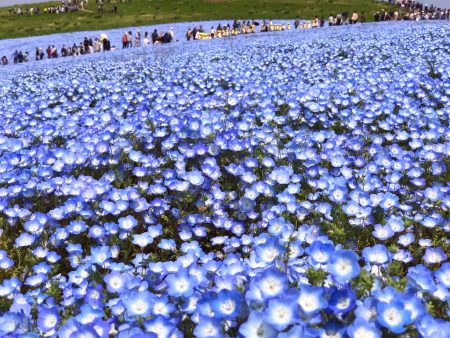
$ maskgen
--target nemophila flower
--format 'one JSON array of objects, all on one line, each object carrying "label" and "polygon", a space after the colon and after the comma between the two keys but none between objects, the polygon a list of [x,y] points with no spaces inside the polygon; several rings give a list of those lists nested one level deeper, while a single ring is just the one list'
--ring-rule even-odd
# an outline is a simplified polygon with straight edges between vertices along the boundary
[{"label": "nemophila flower", "polygon": [[259,290],[263,299],[269,299],[281,296],[287,291],[288,281],[286,275],[279,270],[275,268],[269,268],[258,274],[252,282]]},{"label": "nemophila flower", "polygon": [[437,247],[439,248],[427,248],[423,257],[423,261],[427,264],[438,264],[447,259],[447,255],[444,252],[441,247]]},{"label": "nemophila flower", "polygon": [[133,235],[133,239],[132,243],[140,247],[140,248],[144,248],[149,245],[153,242],[153,238],[150,233],[146,232],[145,233]]},{"label": "nemophila flower", "polygon": [[403,304],[398,301],[394,301],[389,303],[379,302],[377,305],[377,321],[383,326],[387,328],[393,332],[397,334],[403,333],[405,330],[405,326],[410,324],[411,320],[411,316],[409,312],[405,309]]},{"label": "nemophila flower", "polygon": [[238,291],[221,290],[217,295],[211,302],[211,307],[214,312],[215,318],[221,318],[230,319],[235,318],[239,313],[241,304],[241,295]]},{"label": "nemophila flower", "polygon": [[170,337],[175,329],[176,328],[174,324],[164,317],[159,315],[158,315],[153,318],[144,322],[145,331],[150,333],[154,333],[158,338],[166,338]]},{"label": "nemophila flower", "polygon": [[85,230],[86,232],[87,227],[84,221],[71,221],[67,229],[71,234],[75,234],[75,235],[83,233]]},{"label": "nemophila flower", "polygon": [[328,306],[330,310],[334,313],[346,313],[353,309],[355,305],[356,295],[354,291],[349,287],[340,289],[334,288],[331,293],[330,298],[328,302]]},{"label": "nemophila flower", "polygon": [[194,170],[196,171],[187,172],[186,175],[186,180],[190,183],[195,186],[201,186],[203,183],[205,179],[201,172],[202,171]]},{"label": "nemophila flower", "polygon": [[380,203],[380,206],[385,210],[395,207],[398,205],[399,198],[395,195],[391,193],[385,193]]},{"label": "nemophila flower", "polygon": [[111,273],[107,274],[104,278],[106,285],[108,291],[111,292],[116,293],[120,293],[125,290],[126,284],[128,280],[128,275],[121,273],[117,271],[112,271]]},{"label": "nemophila flower", "polygon": [[103,246],[99,247],[96,247],[91,249],[91,262],[95,264],[102,265],[112,256],[111,251],[111,249],[107,246]]},{"label": "nemophila flower", "polygon": [[423,265],[416,265],[408,268],[407,278],[408,276],[408,282],[412,284],[415,288],[421,291],[427,292],[434,292],[436,289],[436,284],[433,278],[433,275],[431,271]]},{"label": "nemophila flower", "polygon": [[394,231],[391,229],[389,225],[384,225],[384,226],[380,224],[375,224],[374,229],[374,230],[372,233],[375,238],[376,236],[376,238],[384,241],[390,238],[394,235]]},{"label": "nemophila flower", "polygon": [[204,338],[219,338],[223,336],[222,331],[222,326],[221,321],[217,319],[212,317],[200,316],[198,323],[193,332],[195,337]]},{"label": "nemophila flower", "polygon": [[411,252],[406,250],[400,249],[393,255],[393,259],[404,263],[408,263],[412,261],[413,259]]},{"label": "nemophila flower", "polygon": [[341,203],[346,199],[347,189],[343,187],[337,186],[330,192],[330,198],[332,201],[337,203]]},{"label": "nemophila flower", "polygon": [[411,233],[407,233],[404,235],[399,236],[399,238],[397,242],[399,244],[406,247],[413,243],[415,240],[415,236]]},{"label": "nemophila flower", "polygon": [[299,294],[298,299],[298,303],[300,307],[305,314],[309,316],[315,314],[321,310],[326,308],[328,303],[325,297],[323,288],[319,287],[305,285],[301,285]]},{"label": "nemophila flower", "polygon": [[21,294],[19,294],[14,297],[14,303],[10,306],[10,311],[14,313],[23,313],[25,316],[30,317],[31,311],[31,307],[32,299],[29,297],[25,296]]},{"label": "nemophila flower", "polygon": [[267,323],[271,325],[278,330],[282,331],[290,325],[295,323],[298,319],[298,306],[296,301],[291,299],[273,299],[268,302],[267,307],[264,312],[264,318]]},{"label": "nemophila flower", "polygon": [[356,303],[357,307],[356,306],[355,314],[357,318],[362,319],[369,322],[374,320],[376,318],[377,310],[377,300],[373,298],[367,298],[362,301],[357,299]]},{"label": "nemophila flower", "polygon": [[165,250],[175,250],[176,248],[176,244],[174,240],[170,239],[162,239],[160,243],[158,244],[158,248]]},{"label": "nemophila flower", "polygon": [[34,243],[35,239],[35,236],[24,232],[22,233],[21,233],[19,237],[16,238],[15,243],[17,247],[26,247],[30,246]]},{"label": "nemophila flower", "polygon": [[442,264],[439,269],[435,271],[435,277],[437,281],[447,288],[450,288],[450,263],[446,262]]},{"label": "nemophila flower", "polygon": [[273,262],[276,258],[281,258],[285,251],[285,250],[278,242],[275,238],[271,237],[271,238],[267,240],[264,244],[257,245],[255,248],[257,256],[264,262],[269,263]]},{"label": "nemophila flower", "polygon": [[327,266],[329,271],[335,280],[341,283],[347,282],[358,275],[360,271],[360,267],[358,263],[358,257],[353,251],[349,250],[336,250],[333,254]]},{"label": "nemophila flower", "polygon": [[26,281],[25,279],[25,284],[29,286],[34,287],[39,285],[47,280],[47,275],[42,273],[38,273],[27,277]]},{"label": "nemophila flower", "polygon": [[239,327],[239,332],[243,337],[247,338],[251,338],[255,337],[260,338],[266,338],[275,337],[277,333],[273,326],[268,323],[265,319],[263,314],[259,312],[253,311],[249,315],[247,321]]},{"label": "nemophila flower", "polygon": [[285,166],[280,166],[279,168],[275,168],[269,175],[270,179],[271,179],[279,184],[288,184],[293,173],[293,169],[291,167]]},{"label": "nemophila flower", "polygon": [[0,317],[0,333],[4,334],[5,336],[10,334],[14,332],[19,325],[20,323],[20,319],[19,315],[11,312],[7,312]]},{"label": "nemophila flower", "polygon": [[118,223],[119,228],[120,228],[126,231],[130,231],[131,230],[137,226],[137,220],[132,216],[130,215],[125,217],[119,218]]},{"label": "nemophila flower", "polygon": [[335,249],[333,245],[329,243],[325,243],[321,241],[314,241],[310,247],[306,249],[306,251],[309,255],[311,259],[314,264],[326,264],[329,260],[333,253]]},{"label": "nemophila flower", "polygon": [[425,197],[431,201],[432,202],[436,202],[440,199],[442,198],[442,193],[439,186],[432,186],[434,187],[429,187],[425,189],[424,193]]},{"label": "nemophila flower", "polygon": [[94,308],[88,304],[83,304],[80,308],[80,313],[75,317],[79,323],[84,324],[90,324],[97,320],[101,319],[104,315],[104,313],[101,308]]},{"label": "nemophila flower", "polygon": [[364,248],[362,254],[365,260],[370,263],[380,265],[385,264],[389,261],[389,257],[390,255],[388,250],[384,245],[380,244],[376,244],[375,246],[369,247]]},{"label": "nemophila flower", "polygon": [[53,307],[41,306],[38,309],[39,311],[37,323],[38,327],[44,332],[49,332],[55,329],[58,324],[60,320],[60,318],[57,307]]},{"label": "nemophila flower", "polygon": [[161,315],[167,318],[169,318],[171,314],[175,311],[175,305],[171,303],[167,296],[164,295],[156,299],[153,305],[152,312],[155,315]]},{"label": "nemophila flower", "polygon": [[334,337],[338,338],[342,337],[346,337],[346,326],[339,324],[338,323],[333,321],[328,321],[323,329],[323,332],[320,333],[320,338],[329,338]]},{"label": "nemophila flower", "polygon": [[381,336],[381,332],[374,323],[361,319],[357,318],[353,323],[353,324],[348,327],[347,332],[348,336],[351,338],[380,338]]},{"label": "nemophila flower", "polygon": [[394,216],[390,216],[387,220],[387,224],[391,229],[392,230],[397,233],[398,232],[400,232],[404,230],[403,221],[401,218],[402,217]]},{"label": "nemophila flower", "polygon": [[179,271],[174,274],[169,274],[165,280],[168,286],[168,290],[167,291],[169,295],[177,297],[188,297],[192,295],[195,287],[197,283],[195,277],[191,276],[185,271]]},{"label": "nemophila flower", "polygon": [[150,315],[152,306],[155,299],[155,296],[145,289],[144,291],[133,291],[121,298],[121,300],[126,310],[128,315],[134,317],[146,317]]}]

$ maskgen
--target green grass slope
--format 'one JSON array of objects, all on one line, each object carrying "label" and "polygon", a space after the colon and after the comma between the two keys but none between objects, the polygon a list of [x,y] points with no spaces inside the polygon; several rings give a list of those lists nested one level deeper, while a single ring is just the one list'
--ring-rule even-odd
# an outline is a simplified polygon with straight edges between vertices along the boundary
[{"label": "green grass slope", "polygon": [[[317,15],[327,17],[331,14],[346,11],[350,13],[354,10],[365,13],[368,20],[372,19],[373,13],[385,6],[373,0],[127,0],[123,3],[115,0],[105,4],[105,10],[103,15],[97,14],[96,0],[90,0],[84,12],[57,14],[49,14],[13,16],[8,13],[8,8],[0,8],[0,39],[56,33],[86,30],[97,30],[172,22],[185,22],[205,20],[233,19],[272,18],[283,19],[299,17],[304,18],[312,18]],[[23,8],[38,7],[42,9],[47,6],[61,2],[52,2],[21,6]],[[118,9],[118,15],[110,14],[114,1]]]}]

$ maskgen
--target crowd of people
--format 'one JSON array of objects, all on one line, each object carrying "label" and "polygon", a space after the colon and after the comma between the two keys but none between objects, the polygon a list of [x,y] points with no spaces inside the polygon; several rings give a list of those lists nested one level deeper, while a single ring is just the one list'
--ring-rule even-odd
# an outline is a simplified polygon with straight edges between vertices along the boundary
[{"label": "crowd of people", "polygon": [[[228,24],[223,25],[219,23],[217,27],[211,26],[211,30],[205,30],[201,24],[198,28],[194,27],[193,29],[189,28],[188,29],[185,35],[187,41],[194,40],[201,40],[213,38],[219,38],[224,37],[235,36],[241,34],[248,34],[256,32],[256,27],[260,25],[257,21],[253,20],[250,23],[250,20],[247,21],[235,20],[232,25]],[[270,30],[275,30],[274,27],[276,25],[272,25]],[[261,31],[265,31],[266,28],[261,28]],[[265,20],[263,25],[266,25]]]},{"label": "crowd of people", "polygon": [[[148,32],[145,32],[143,38],[139,29],[135,32],[134,39],[133,38],[132,31],[125,32],[122,36],[122,49],[131,48],[134,46],[138,48],[142,46],[145,47],[149,46],[151,41],[152,45],[158,44],[169,43],[173,41],[174,37],[174,32],[172,27],[167,32],[161,31],[158,33],[157,29],[154,30],[150,36]],[[142,44],[140,43],[142,39]]]},{"label": "crowd of people", "polygon": [[[218,24],[207,31],[201,26],[188,29],[185,35],[186,41],[209,39],[256,33],[258,25],[260,32],[269,32],[287,30],[291,29],[290,23],[275,23],[271,20],[259,22],[255,20],[235,20],[232,24]],[[413,0],[384,0],[392,5],[397,5],[400,10],[393,9],[388,12],[384,9],[374,14],[374,21],[407,20],[450,20],[450,10],[428,6]],[[75,56],[115,50],[115,46],[111,46],[110,39],[104,34],[94,40],[86,38],[78,44],[64,45],[59,50],[52,45],[45,50],[36,47],[36,60],[43,60],[46,54],[48,59],[71,56]],[[366,22],[366,17],[364,12],[353,11],[353,13],[344,12],[329,16],[327,20],[323,17],[316,17],[312,20],[301,21],[297,16],[294,22],[295,30],[324,27],[327,22],[327,26],[335,26],[360,23]],[[155,30],[150,34],[146,31],[142,37],[139,28],[133,36],[132,31],[125,32],[122,36],[122,49],[145,47],[152,45],[171,43],[174,39],[174,32],[171,27],[167,32]],[[16,50],[12,56],[15,64],[29,61],[29,53]],[[69,6],[78,5],[88,0],[63,0],[63,6]],[[6,65],[10,62],[5,54],[1,60],[2,65]],[[103,5],[103,0],[96,0],[98,5]]]},{"label": "crowd of people", "polygon": [[394,9],[388,12],[383,9],[381,12],[376,12],[374,16],[374,21],[408,20],[420,21],[421,20],[450,20],[450,9],[440,8],[433,6],[429,6],[420,2],[412,0],[387,0],[392,5],[396,5],[398,9],[394,10]]},{"label": "crowd of people", "polygon": [[37,15],[42,13],[45,14],[51,13],[60,14],[70,12],[74,12],[79,11],[84,9],[84,5],[86,4],[88,0],[62,0],[60,5],[44,7],[42,10],[38,7],[24,8],[20,7],[10,8],[9,10],[9,14],[14,15]]}]

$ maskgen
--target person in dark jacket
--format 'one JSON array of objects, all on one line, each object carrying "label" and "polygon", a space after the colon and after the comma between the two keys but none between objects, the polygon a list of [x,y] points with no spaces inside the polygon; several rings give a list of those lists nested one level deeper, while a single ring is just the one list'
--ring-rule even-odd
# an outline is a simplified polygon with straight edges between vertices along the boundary
[{"label": "person in dark jacket", "polygon": [[152,38],[152,43],[155,44],[157,42],[158,38],[158,36],[157,29],[155,29],[152,34],[151,36]]}]

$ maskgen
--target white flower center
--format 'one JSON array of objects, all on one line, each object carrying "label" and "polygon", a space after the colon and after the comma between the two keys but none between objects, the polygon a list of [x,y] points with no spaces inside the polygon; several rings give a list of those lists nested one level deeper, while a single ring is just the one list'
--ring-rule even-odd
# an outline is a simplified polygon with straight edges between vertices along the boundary
[{"label": "white flower center", "polygon": [[389,325],[396,325],[401,321],[401,317],[397,310],[392,308],[384,312],[384,318]]}]

